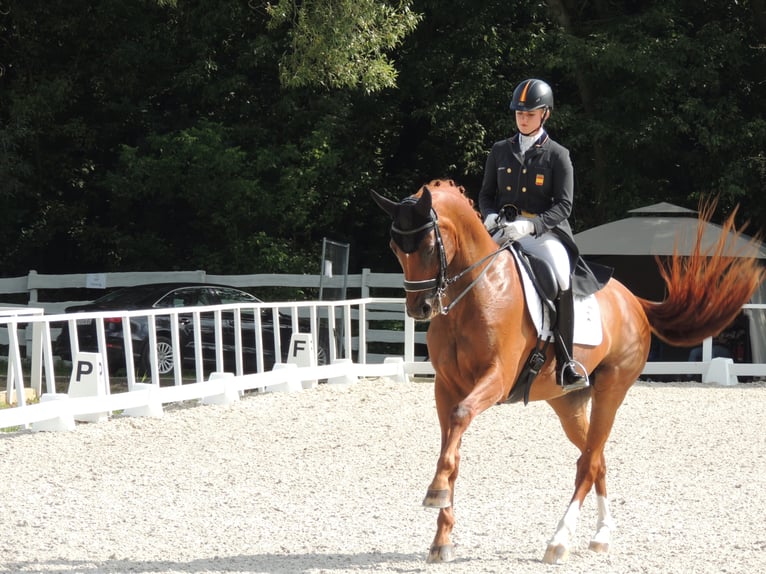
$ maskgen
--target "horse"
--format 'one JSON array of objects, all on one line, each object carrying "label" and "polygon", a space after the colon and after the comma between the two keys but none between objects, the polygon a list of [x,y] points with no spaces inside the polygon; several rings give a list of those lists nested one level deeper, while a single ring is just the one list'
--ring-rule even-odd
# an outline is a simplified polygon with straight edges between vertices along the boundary
[{"label": "horse", "polygon": [[[434,369],[434,396],[441,432],[441,446],[434,475],[422,504],[439,510],[435,536],[428,552],[427,562],[450,562],[457,557],[449,536],[454,526],[454,489],[459,470],[461,438],[476,415],[508,398],[539,338],[526,304],[518,266],[510,249],[496,246],[464,188],[451,180],[433,180],[399,203],[371,191],[374,201],[392,218],[390,246],[403,270],[406,313],[417,321],[430,321],[426,338],[430,360]],[[659,303],[639,298],[613,277],[594,295],[600,309],[602,341],[592,346],[575,345],[574,356],[588,371],[592,386],[567,393],[556,381],[553,349],[547,349],[545,360],[528,392],[528,401],[546,401],[558,416],[566,436],[579,450],[572,498],[544,552],[543,563],[554,564],[567,560],[583,501],[594,486],[598,513],[596,531],[588,547],[595,552],[608,552],[614,524],[608,503],[604,450],[619,407],[644,368],[650,350],[651,334],[674,346],[694,346],[722,331],[736,316],[765,276],[754,255],[733,254],[725,241],[730,232],[742,234],[734,223],[735,210],[724,224],[720,241],[711,249],[701,250],[702,224],[698,232],[696,246],[691,256],[680,256],[677,251],[667,260],[656,259],[667,288],[666,298]],[[712,201],[700,212],[700,222],[709,221],[716,204]]]}]

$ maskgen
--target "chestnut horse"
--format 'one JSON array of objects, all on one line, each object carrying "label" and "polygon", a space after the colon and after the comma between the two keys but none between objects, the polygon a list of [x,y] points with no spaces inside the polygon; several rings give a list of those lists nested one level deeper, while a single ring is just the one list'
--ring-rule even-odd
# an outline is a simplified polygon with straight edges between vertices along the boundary
[{"label": "chestnut horse", "polygon": [[[407,313],[417,321],[430,321],[427,337],[429,355],[435,371],[434,392],[441,432],[441,449],[435,473],[424,500],[424,506],[439,509],[435,538],[430,548],[428,562],[451,561],[456,556],[449,536],[456,520],[453,511],[455,481],[459,471],[461,438],[475,416],[508,398],[537,340],[537,331],[525,306],[523,288],[513,255],[495,244],[463,189],[446,180],[435,180],[398,204],[372,191],[373,199],[393,220],[390,245],[403,269]],[[591,387],[566,394],[556,383],[553,350],[548,348],[546,361],[530,389],[529,400],[546,400],[557,414],[568,439],[580,450],[572,499],[546,548],[543,562],[556,563],[566,560],[584,498],[595,485],[599,520],[589,548],[600,553],[607,551],[614,526],[607,500],[604,448],[623,398],[643,370],[649,353],[651,333],[674,346],[693,346],[723,330],[732,321],[763,279],[763,272],[755,258],[731,253],[725,241],[730,232],[741,233],[733,224],[733,213],[724,226],[720,241],[711,251],[701,252],[699,231],[695,253],[685,258],[675,254],[660,269],[667,286],[667,297],[660,303],[638,298],[614,278],[596,293],[601,315],[602,342],[594,346],[575,345],[575,357],[590,373]],[[715,202],[701,213],[701,221],[709,220]],[[590,418],[586,408],[591,400]]]}]

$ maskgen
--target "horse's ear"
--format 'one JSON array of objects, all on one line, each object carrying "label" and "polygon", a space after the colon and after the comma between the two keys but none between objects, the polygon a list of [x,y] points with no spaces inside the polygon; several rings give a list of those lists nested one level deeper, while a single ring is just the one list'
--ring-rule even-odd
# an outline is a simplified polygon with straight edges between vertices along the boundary
[{"label": "horse's ear", "polygon": [[419,200],[415,205],[415,210],[421,215],[425,218],[430,218],[431,214],[432,204],[432,196],[430,191],[428,187],[424,185],[422,194]]},{"label": "horse's ear", "polygon": [[370,194],[377,205],[384,211],[394,220],[396,209],[399,204],[382,196],[373,190],[370,190]]}]

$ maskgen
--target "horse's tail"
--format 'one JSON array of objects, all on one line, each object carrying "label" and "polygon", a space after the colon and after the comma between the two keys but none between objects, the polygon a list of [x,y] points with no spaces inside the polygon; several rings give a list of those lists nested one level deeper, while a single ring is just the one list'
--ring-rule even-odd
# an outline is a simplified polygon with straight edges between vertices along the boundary
[{"label": "horse's tail", "polygon": [[664,301],[658,303],[639,298],[654,334],[663,341],[674,346],[694,346],[700,344],[705,338],[716,335],[729,325],[739,313],[743,305],[747,303],[764,278],[764,269],[760,264],[756,254],[760,236],[756,235],[747,244],[746,248],[737,250],[736,243],[744,228],[737,228],[734,221],[737,210],[732,213],[723,224],[720,236],[716,244],[703,252],[701,246],[704,228],[709,221],[717,203],[715,199],[701,205],[695,248],[690,256],[679,256],[677,244],[673,256],[666,260],[656,259],[667,288],[667,295]]}]

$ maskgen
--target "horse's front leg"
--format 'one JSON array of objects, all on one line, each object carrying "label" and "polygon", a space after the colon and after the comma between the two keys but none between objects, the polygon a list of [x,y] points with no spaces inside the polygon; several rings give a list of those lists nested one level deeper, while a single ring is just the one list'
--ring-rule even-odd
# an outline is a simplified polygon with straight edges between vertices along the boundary
[{"label": "horse's front leg", "polygon": [[450,535],[455,523],[454,509],[452,505],[454,501],[454,487],[458,472],[460,455],[457,451],[455,463],[455,469],[449,480],[446,502],[447,506],[434,506],[445,504],[444,491],[439,491],[432,497],[434,491],[430,487],[423,502],[423,506],[440,508],[437,520],[437,530],[429,551],[428,562],[432,563],[449,562],[455,559],[455,548],[450,539]]},{"label": "horse's front leg", "polygon": [[[460,458],[460,447],[463,435],[475,415],[461,403],[452,408],[448,406],[440,407],[437,398],[437,409],[442,430],[441,445],[441,450],[435,475],[429,487],[423,502],[425,507],[444,509],[452,506],[454,493],[454,484],[458,474]],[[442,411],[446,411],[446,418],[442,421]]]},{"label": "horse's front leg", "polygon": [[[423,506],[431,508],[438,508],[437,529],[435,536],[430,548],[428,559],[428,563],[449,562],[455,559],[454,546],[451,542],[450,537],[455,521],[453,506],[454,500],[454,487],[459,472],[461,439],[458,437],[453,443],[450,439],[458,433],[461,437],[468,423],[460,430],[455,429],[451,422],[455,417],[449,416],[443,421],[439,413],[440,422],[442,429],[441,449],[434,478],[430,484],[423,502]],[[439,407],[437,398],[437,411],[441,413]]]},{"label": "horse's front leg", "polygon": [[499,392],[486,389],[482,392],[477,392],[478,386],[469,396],[458,402],[437,378],[435,382],[435,392],[437,411],[442,432],[441,450],[435,475],[428,489],[423,506],[440,509],[437,521],[437,530],[429,552],[428,562],[447,562],[455,559],[454,546],[449,538],[455,522],[453,506],[455,482],[459,471],[460,455],[459,451],[463,435],[475,416],[499,400]]}]

